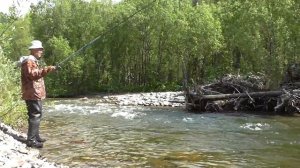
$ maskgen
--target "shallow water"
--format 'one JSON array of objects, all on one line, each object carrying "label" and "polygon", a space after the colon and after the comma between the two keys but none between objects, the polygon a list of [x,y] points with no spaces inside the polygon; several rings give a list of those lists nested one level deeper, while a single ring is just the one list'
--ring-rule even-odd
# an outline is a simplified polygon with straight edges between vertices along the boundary
[{"label": "shallow water", "polygon": [[42,135],[48,139],[41,152],[48,160],[74,167],[177,167],[252,167],[298,167],[300,163],[300,118],[296,117],[268,116],[238,113],[219,114],[215,113],[198,114],[188,113],[182,109],[121,106],[99,103],[95,100],[81,101],[77,99],[71,100],[52,100],[47,103],[41,129]]}]

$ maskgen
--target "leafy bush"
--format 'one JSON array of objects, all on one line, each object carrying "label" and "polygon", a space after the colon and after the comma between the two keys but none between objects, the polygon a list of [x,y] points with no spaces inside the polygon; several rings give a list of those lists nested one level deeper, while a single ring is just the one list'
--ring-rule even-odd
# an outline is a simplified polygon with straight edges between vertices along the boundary
[{"label": "leafy bush", "polygon": [[18,127],[23,127],[26,120],[26,113],[25,104],[20,98],[20,92],[21,94],[20,87],[20,70],[16,68],[15,64],[7,58],[4,55],[1,48],[0,49],[0,103],[0,122],[2,122],[6,124]]}]

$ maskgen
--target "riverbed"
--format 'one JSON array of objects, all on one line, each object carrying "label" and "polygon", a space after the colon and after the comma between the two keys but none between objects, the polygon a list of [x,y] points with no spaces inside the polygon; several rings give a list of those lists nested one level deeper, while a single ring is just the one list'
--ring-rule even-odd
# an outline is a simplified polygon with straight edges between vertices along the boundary
[{"label": "riverbed", "polygon": [[106,103],[95,98],[86,100],[75,99],[48,100],[44,109],[44,118],[41,128],[42,135],[48,139],[40,153],[45,157],[54,162],[72,167],[197,167],[295,167],[300,166],[300,123],[298,117],[290,117],[258,115],[234,112],[230,113],[207,113],[199,114],[186,112],[183,107],[169,108],[171,107],[162,107],[128,106]]}]

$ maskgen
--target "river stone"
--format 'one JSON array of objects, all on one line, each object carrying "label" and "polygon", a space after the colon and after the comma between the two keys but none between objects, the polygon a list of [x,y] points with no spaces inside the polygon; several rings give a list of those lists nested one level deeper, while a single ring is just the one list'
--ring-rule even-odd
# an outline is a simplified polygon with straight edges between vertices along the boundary
[{"label": "river stone", "polygon": [[[41,159],[40,157],[39,150],[30,148],[27,148],[25,144],[20,142],[13,138],[14,137],[18,137],[22,135],[24,135],[23,134],[16,131],[2,123],[0,123],[0,167],[6,167],[8,168],[13,167],[30,168],[34,167],[36,168],[40,167],[55,168],[65,168],[68,166],[58,165],[54,163],[49,162],[45,159]],[[5,132],[2,131],[5,130]]]},{"label": "river stone", "polygon": [[[119,95],[105,96],[102,98],[106,100],[104,101],[111,102],[112,100],[116,103],[114,104],[123,105],[132,105],[151,106],[168,106],[177,107],[184,106],[184,99],[183,92],[152,92],[148,93],[130,94]],[[171,102],[173,101],[178,101],[175,103]],[[178,103],[178,102],[182,102],[183,103]]]}]

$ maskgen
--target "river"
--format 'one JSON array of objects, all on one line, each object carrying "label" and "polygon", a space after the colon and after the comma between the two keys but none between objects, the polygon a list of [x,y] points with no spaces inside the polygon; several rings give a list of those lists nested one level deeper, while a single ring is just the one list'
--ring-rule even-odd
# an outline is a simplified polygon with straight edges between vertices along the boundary
[{"label": "river", "polygon": [[300,163],[300,126],[299,117],[290,117],[259,115],[240,113],[205,113],[201,114],[189,113],[181,108],[165,108],[133,106],[120,106],[98,102],[96,98],[84,101],[77,99],[49,100],[44,109],[44,117],[41,128],[42,135],[48,140],[41,152],[48,160],[74,167],[164,167],[168,168],[183,167],[187,168],[206,167],[298,167]]}]

